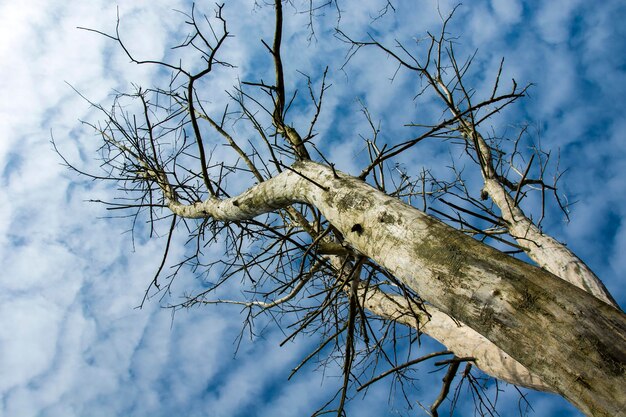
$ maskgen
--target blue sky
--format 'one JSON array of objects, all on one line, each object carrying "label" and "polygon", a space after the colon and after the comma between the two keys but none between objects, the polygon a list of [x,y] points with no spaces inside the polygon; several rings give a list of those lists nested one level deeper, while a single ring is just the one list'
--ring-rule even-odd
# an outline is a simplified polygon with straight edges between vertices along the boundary
[{"label": "blue sky", "polygon": [[[165,241],[137,236],[133,247],[127,221],[108,219],[103,207],[84,200],[113,197],[115,189],[79,178],[62,167],[50,144],[51,133],[70,160],[95,168],[96,139],[77,120],[94,120],[95,114],[66,83],[70,83],[95,102],[108,103],[112,89],[127,89],[130,81],[150,86],[167,75],[152,69],[134,66],[107,39],[75,29],[81,26],[113,31],[117,5],[111,1],[0,0],[0,90],[4,94],[0,106],[0,267],[0,416],[306,416],[327,400],[337,387],[338,368],[319,373],[309,368],[285,384],[287,376],[312,345],[303,339],[279,348],[283,335],[270,326],[255,341],[244,339],[236,356],[234,350],[242,319],[237,308],[219,307],[179,311],[174,317],[155,300],[136,310],[158,264]],[[459,53],[477,51],[473,81],[478,92],[489,88],[501,57],[505,57],[504,79],[515,78],[519,84],[534,83],[529,98],[493,121],[495,129],[512,128],[528,121],[544,147],[560,153],[560,167],[567,170],[562,189],[574,203],[569,224],[556,213],[544,224],[549,232],[566,243],[597,272],[622,307],[626,306],[623,276],[626,269],[626,136],[626,32],[626,5],[620,0],[593,2],[578,0],[532,1],[510,0],[476,0],[459,8],[450,31],[460,36]],[[386,140],[411,135],[402,125],[429,113],[429,106],[413,103],[414,85],[408,74],[401,73],[391,82],[395,66],[384,55],[357,55],[342,73],[346,47],[323,30],[337,21],[333,13],[319,19],[318,42],[307,46],[303,18],[287,6],[284,51],[287,81],[301,82],[296,69],[316,77],[328,64],[332,83],[319,124],[319,142],[343,170],[356,173],[363,145],[358,133],[368,133],[356,99],[363,101],[382,126]],[[123,35],[136,52],[158,60],[181,32],[181,17],[171,9],[189,10],[187,1],[119,1]],[[233,36],[226,55],[239,69],[217,73],[211,81],[223,91],[264,64],[258,36],[271,37],[271,9],[255,10],[251,1],[229,1],[225,10]],[[384,2],[360,1],[358,9],[344,11],[341,24],[355,38],[372,32],[385,42],[411,39],[439,26],[436,1],[421,1],[373,24],[371,18]],[[359,416],[402,415],[404,407],[383,383],[350,404],[350,411]],[[530,394],[535,416],[578,416],[574,409],[552,395]],[[426,144],[404,162],[410,166],[443,167],[448,161],[448,154]],[[415,398],[428,403],[436,394],[438,378],[424,372]],[[513,391],[508,388],[500,400],[506,416],[518,408]],[[306,109],[295,109],[292,123],[308,125]],[[183,237],[175,241],[173,257],[182,255]],[[217,93],[210,106],[220,108],[227,98]],[[438,5],[444,13],[456,3],[441,0]],[[194,283],[189,277],[179,280],[179,290]],[[213,4],[201,5],[210,14]]]}]

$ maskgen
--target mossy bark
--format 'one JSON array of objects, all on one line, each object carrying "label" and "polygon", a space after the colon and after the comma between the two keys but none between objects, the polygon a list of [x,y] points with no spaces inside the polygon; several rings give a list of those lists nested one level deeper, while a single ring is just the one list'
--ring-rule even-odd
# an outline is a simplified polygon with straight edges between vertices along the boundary
[{"label": "mossy bark", "polygon": [[189,207],[170,201],[170,207],[175,213],[187,217],[214,217],[221,220],[238,220],[251,217],[298,202],[313,204],[344,237],[346,243],[390,271],[429,303],[449,316],[461,321],[497,346],[589,416],[624,416],[626,405],[626,318],[624,313],[571,284],[544,270],[511,257],[475,240],[414,208],[382,193],[356,178],[337,172],[326,166],[310,162],[297,162],[290,170],[254,187],[237,197],[226,200],[210,200]]}]

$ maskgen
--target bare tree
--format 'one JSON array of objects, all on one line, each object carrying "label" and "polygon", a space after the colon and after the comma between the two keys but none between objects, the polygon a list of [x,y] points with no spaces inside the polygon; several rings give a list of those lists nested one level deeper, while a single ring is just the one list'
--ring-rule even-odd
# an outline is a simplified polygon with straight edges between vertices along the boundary
[{"label": "bare tree", "polygon": [[[283,30],[283,4],[276,2],[273,42],[260,41],[273,64],[274,80],[245,79],[229,91],[230,103],[219,115],[207,110],[209,73],[235,65],[220,58],[230,36],[223,6],[218,6],[211,19],[192,10],[186,17],[191,34],[177,48],[195,52],[199,61],[185,66],[181,61],[143,60],[130,53],[118,26],[114,35],[89,29],[113,40],[133,63],[158,66],[171,72],[170,83],[117,94],[111,109],[92,102],[104,118],[91,125],[101,140],[102,174],[85,173],[66,160],[69,167],[98,180],[115,182],[123,193],[109,208],[126,210],[135,221],[147,217],[151,234],[167,221],[169,232],[162,261],[144,297],[166,296],[176,276],[190,267],[205,287],[172,308],[221,303],[243,306],[247,326],[261,313],[272,313],[290,331],[286,341],[303,333],[319,335],[321,343],[302,363],[328,351],[327,360],[341,360],[344,380],[335,398],[320,410],[343,415],[345,404],[352,394],[391,374],[400,384],[410,381],[409,367],[433,357],[446,369],[440,396],[427,411],[433,416],[449,393],[457,373],[482,396],[472,367],[517,386],[559,393],[589,416],[617,416],[625,413],[626,318],[596,275],[563,244],[541,231],[545,205],[534,220],[521,209],[523,199],[535,192],[546,205],[551,197],[566,212],[557,192],[558,174],[550,181],[551,154],[537,148],[526,154],[523,134],[508,142],[483,133],[491,116],[523,97],[528,89],[515,83],[503,87],[501,64],[490,95],[481,98],[465,81],[473,57],[459,62],[446,28],[450,17],[442,19],[442,31],[413,46],[383,44],[373,37],[359,40],[338,29],[336,35],[348,48],[346,68],[356,53],[384,54],[397,62],[398,70],[413,74],[423,87],[415,93],[437,98],[443,114],[436,122],[415,125],[413,138],[380,144],[379,129],[366,107],[362,110],[373,132],[363,142],[370,158],[357,177],[336,170],[330,154],[321,153],[316,128],[327,90],[326,71],[314,79],[306,77],[311,115],[308,126],[291,124],[296,91],[285,83],[286,68],[281,53]],[[469,184],[466,173],[452,165],[453,176],[444,181],[426,169],[413,176],[393,161],[426,140],[442,140],[463,151],[483,180],[480,188]],[[422,333],[439,341],[449,349],[402,360],[390,353],[404,336],[408,345],[418,343]],[[187,234],[191,256],[173,262],[172,272],[163,277],[173,234]],[[240,300],[223,299],[219,292],[224,283],[239,279],[248,297]],[[230,149],[230,159],[216,160],[206,146],[208,137],[218,137]],[[204,247],[220,243],[226,248],[220,260],[205,257]],[[325,4],[308,3],[312,38],[314,16]],[[492,404],[482,401],[480,412],[493,413]],[[249,182],[245,191],[236,188],[243,178]],[[238,135],[236,126],[246,127],[246,135]],[[391,2],[381,13],[392,12]]]}]

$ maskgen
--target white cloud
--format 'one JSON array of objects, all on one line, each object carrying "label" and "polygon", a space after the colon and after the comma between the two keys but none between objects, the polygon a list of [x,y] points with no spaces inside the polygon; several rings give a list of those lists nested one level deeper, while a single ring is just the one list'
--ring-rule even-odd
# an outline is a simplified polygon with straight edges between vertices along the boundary
[{"label": "white cloud", "polygon": [[[0,277],[0,369],[1,415],[33,416],[170,415],[186,407],[191,415],[241,415],[259,410],[257,414],[305,415],[327,400],[337,386],[336,379],[320,388],[321,374],[298,374],[293,383],[282,383],[313,342],[306,339],[278,349],[279,331],[268,331],[254,342],[244,341],[237,359],[232,359],[233,343],[242,321],[238,308],[192,310],[178,313],[174,320],[152,300],[141,310],[135,309],[160,260],[165,240],[137,239],[134,254],[127,230],[130,222],[96,219],[109,214],[100,206],[84,203],[85,198],[111,197],[112,190],[104,185],[78,179],[62,167],[49,142],[51,131],[70,159],[96,170],[94,136],[78,125],[77,118],[93,119],[94,111],[65,84],[66,80],[95,102],[108,101],[113,88],[127,88],[129,79],[147,85],[168,75],[153,68],[132,65],[110,40],[75,28],[85,26],[111,32],[115,27],[116,6],[107,1],[63,2],[30,0],[25,3],[3,2],[0,6],[3,23],[0,39],[0,88],[4,98],[0,103],[0,196],[0,261],[3,273]],[[625,49],[623,40],[613,34],[620,24],[613,16],[624,10],[617,1],[586,7],[580,2],[526,2],[493,0],[462,6],[452,27],[462,32],[460,51],[479,49],[476,63],[479,92],[489,91],[490,78],[501,56],[507,56],[504,78],[538,82],[524,108],[501,118],[504,123],[520,115],[539,118],[544,126],[544,144],[563,146],[564,164],[576,172],[568,189],[580,200],[571,226],[554,225],[555,234],[573,240],[572,246],[596,264],[622,304],[625,237],[624,216],[624,122],[618,110],[624,106],[623,66],[612,51]],[[417,104],[411,100],[419,83],[404,71],[390,84],[396,66],[382,53],[373,58],[358,54],[347,69],[352,74],[347,78],[338,68],[346,58],[344,46],[334,40],[304,43],[306,16],[287,11],[285,50],[290,79],[299,82],[300,94],[307,95],[299,69],[315,78],[327,62],[331,64],[326,106],[319,123],[321,145],[333,149],[332,156],[347,170],[358,172],[354,154],[364,147],[359,135],[369,133],[355,98],[363,98],[375,119],[382,119],[386,142],[411,135],[401,124],[421,117],[438,118],[429,102]],[[268,58],[256,38],[271,39],[271,11],[228,3],[225,10],[234,38],[229,39],[228,59],[238,66],[238,70],[219,70],[212,79],[219,88],[206,90],[212,111],[219,112],[226,100],[222,90],[229,88],[239,73],[248,78]],[[144,1],[120,4],[122,36],[140,57],[161,59],[172,36],[184,37],[185,29],[171,9],[189,10],[187,2]],[[371,10],[378,10],[384,2],[344,13],[342,23],[349,34],[360,37],[371,31],[388,44],[436,30],[439,20],[432,2],[416,11],[398,3],[399,12],[373,24]],[[354,414],[377,415],[386,412],[386,386],[351,404]],[[423,163],[444,167],[449,157],[435,148],[419,150],[406,163],[416,170]],[[571,410],[547,397],[536,396],[536,410]],[[307,113],[296,109],[290,114],[297,126],[308,124]],[[600,229],[608,215],[615,221],[611,240]],[[182,236],[177,236],[171,258],[183,256]],[[189,274],[174,284],[177,290],[196,284]],[[246,187],[246,178],[232,179],[237,190]],[[247,128],[236,126],[245,142],[251,135]],[[208,256],[218,256],[220,247],[206,248]],[[219,158],[233,158],[232,154],[218,147]],[[444,13],[457,2],[440,2]],[[335,24],[330,12],[319,22]],[[422,390],[434,388],[425,375]],[[603,241],[602,251],[592,242]]]},{"label": "white cloud", "polygon": [[506,23],[511,24],[518,23],[522,18],[523,10],[523,6],[519,0],[491,0],[491,6],[500,19]]},{"label": "white cloud", "polygon": [[578,0],[572,1],[564,1],[540,2],[538,11],[534,20],[537,29],[541,35],[544,41],[553,44],[565,42],[567,41],[573,29],[571,25],[573,16],[577,8],[582,2]]}]

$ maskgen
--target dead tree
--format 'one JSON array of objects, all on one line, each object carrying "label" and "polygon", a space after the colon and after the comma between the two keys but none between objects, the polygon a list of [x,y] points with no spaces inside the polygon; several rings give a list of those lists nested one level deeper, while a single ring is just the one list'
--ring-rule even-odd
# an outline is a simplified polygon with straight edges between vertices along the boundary
[{"label": "dead tree", "polygon": [[[191,33],[179,47],[195,51],[200,59],[194,65],[138,59],[126,47],[118,26],[114,34],[99,33],[116,42],[133,63],[158,66],[172,73],[170,84],[119,93],[110,109],[93,102],[104,118],[99,122],[87,122],[100,136],[103,174],[86,173],[65,160],[73,169],[99,180],[115,182],[124,194],[108,208],[126,210],[136,220],[147,218],[151,234],[164,220],[169,230],[163,258],[144,298],[166,295],[175,277],[190,268],[206,287],[172,308],[225,302],[245,307],[248,324],[263,311],[278,315],[290,330],[287,340],[305,332],[319,335],[321,344],[302,363],[330,349],[329,357],[342,359],[344,380],[336,398],[327,405],[341,416],[352,389],[364,389],[372,382],[394,373],[401,382],[409,366],[436,356],[447,370],[440,396],[429,411],[435,416],[462,362],[466,363],[462,378],[469,378],[472,365],[500,380],[528,388],[559,393],[589,416],[623,416],[625,404],[626,318],[595,274],[567,247],[542,231],[540,223],[526,214],[520,205],[529,193],[540,193],[544,205],[552,194],[560,206],[555,182],[545,180],[550,155],[539,149],[527,156],[521,149],[522,134],[507,147],[481,132],[491,116],[523,97],[527,90],[514,82],[504,89],[499,70],[490,96],[478,98],[465,81],[472,59],[458,62],[443,19],[440,35],[429,35],[421,56],[404,44],[386,45],[373,38],[358,40],[338,29],[337,36],[349,49],[348,60],[357,53],[382,53],[398,62],[399,71],[408,71],[423,83],[422,93],[438,98],[444,115],[434,123],[416,125],[414,138],[380,145],[369,111],[363,109],[374,134],[363,143],[370,156],[359,176],[350,176],[336,169],[331,155],[320,152],[315,130],[327,89],[326,72],[315,81],[306,78],[312,113],[308,126],[291,124],[295,92],[284,82],[286,69],[281,52],[284,16],[281,2],[276,2],[273,42],[260,41],[273,65],[274,80],[244,79],[229,93],[231,104],[217,115],[205,108],[210,89],[205,81],[212,72],[234,66],[219,58],[230,37],[222,5],[209,20],[192,9],[186,17]],[[392,162],[424,141],[447,140],[454,147],[461,147],[483,180],[479,190],[466,185],[464,173],[456,172],[453,180],[439,180],[426,170],[413,177]],[[387,353],[397,344],[395,326],[406,326],[407,343],[415,343],[423,333],[441,342],[449,349],[399,363]],[[187,258],[175,261],[166,259],[174,233],[188,234],[188,245],[195,248]],[[222,299],[219,288],[233,281],[241,282],[249,299]],[[206,147],[207,137],[218,138],[230,149],[230,159],[216,160]],[[222,259],[206,259],[202,248],[212,244],[225,245]],[[256,136],[238,136],[235,126],[243,125]],[[529,263],[507,253],[505,246],[528,257]],[[249,179],[245,192],[229,184]]]}]

